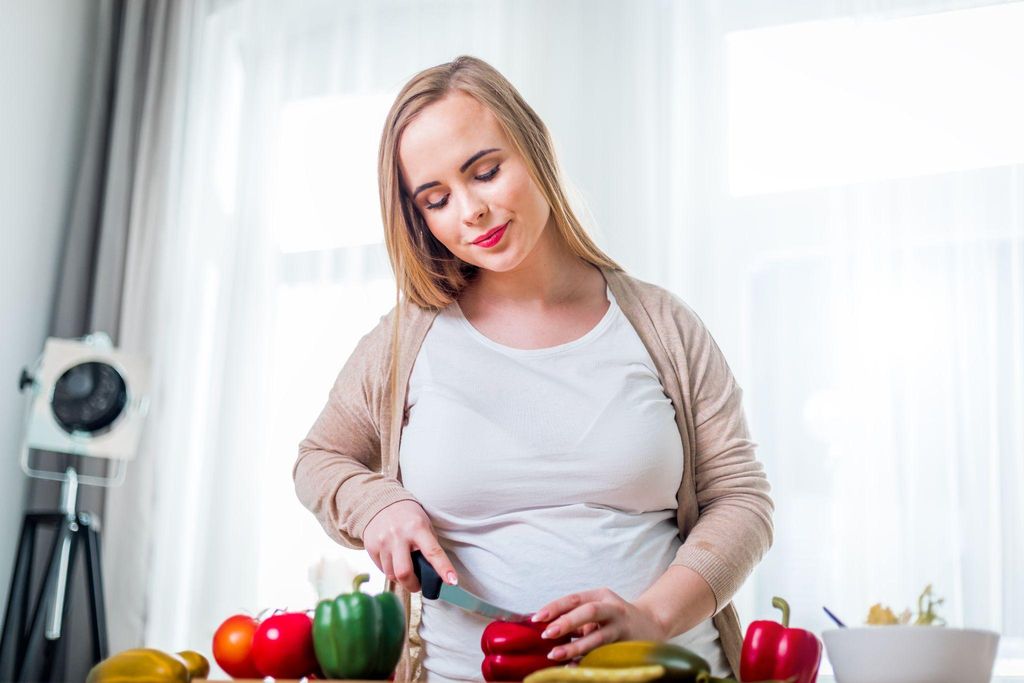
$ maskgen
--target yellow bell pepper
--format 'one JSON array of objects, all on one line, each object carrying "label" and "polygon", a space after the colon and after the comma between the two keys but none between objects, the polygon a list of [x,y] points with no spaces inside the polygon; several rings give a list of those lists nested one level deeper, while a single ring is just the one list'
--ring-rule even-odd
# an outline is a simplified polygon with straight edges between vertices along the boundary
[{"label": "yellow bell pepper", "polygon": [[156,649],[146,648],[125,650],[108,658],[91,668],[85,683],[185,683],[207,677],[209,671],[209,662],[203,655],[193,651],[185,651],[175,654],[169,654]]}]

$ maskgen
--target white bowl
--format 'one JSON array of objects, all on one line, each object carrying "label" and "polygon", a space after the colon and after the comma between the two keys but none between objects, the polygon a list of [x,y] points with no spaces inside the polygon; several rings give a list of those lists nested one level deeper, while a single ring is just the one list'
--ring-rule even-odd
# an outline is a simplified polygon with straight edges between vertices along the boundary
[{"label": "white bowl", "polygon": [[990,683],[1000,634],[991,631],[931,626],[905,626],[894,625],[834,629],[824,631],[822,635],[837,683]]}]

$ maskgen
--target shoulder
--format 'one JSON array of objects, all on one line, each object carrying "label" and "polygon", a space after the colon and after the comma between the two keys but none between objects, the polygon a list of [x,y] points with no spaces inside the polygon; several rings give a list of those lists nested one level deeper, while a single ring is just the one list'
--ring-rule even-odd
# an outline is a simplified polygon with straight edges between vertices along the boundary
[{"label": "shoulder", "polygon": [[379,317],[378,322],[361,336],[349,359],[364,366],[384,367],[390,360],[396,333],[399,348],[409,339],[420,333],[422,326],[437,314],[436,310],[422,308],[412,303],[405,302],[393,306],[390,310]]},{"label": "shoulder", "polygon": [[675,293],[665,288],[619,272],[621,291],[626,292],[627,306],[634,306],[632,318],[639,331],[649,332],[651,327],[681,375],[692,376],[701,384],[713,388],[717,386],[728,387],[734,383],[728,364],[709,329],[691,306]]},{"label": "shoulder", "polygon": [[621,288],[627,291],[633,297],[634,301],[627,300],[626,304],[639,306],[650,318],[653,325],[661,331],[671,327],[681,332],[689,332],[706,329],[704,323],[691,306],[677,294],[662,286],[646,281],[622,271],[614,271],[610,276],[618,278]]}]

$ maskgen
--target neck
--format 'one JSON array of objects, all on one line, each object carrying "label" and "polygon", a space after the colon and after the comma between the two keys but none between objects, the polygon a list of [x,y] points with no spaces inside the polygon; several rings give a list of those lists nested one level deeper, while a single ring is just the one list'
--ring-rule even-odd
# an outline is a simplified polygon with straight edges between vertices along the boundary
[{"label": "neck", "polygon": [[526,259],[514,269],[502,272],[479,269],[475,278],[463,293],[489,302],[520,306],[556,306],[573,300],[586,281],[586,276],[594,266],[570,251],[554,227],[553,222],[549,220],[540,239]]}]

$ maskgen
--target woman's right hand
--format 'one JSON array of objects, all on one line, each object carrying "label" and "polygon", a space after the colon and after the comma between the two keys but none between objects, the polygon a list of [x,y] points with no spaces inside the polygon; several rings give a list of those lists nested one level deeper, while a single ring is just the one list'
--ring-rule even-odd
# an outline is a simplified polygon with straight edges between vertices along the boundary
[{"label": "woman's right hand", "polygon": [[457,584],[457,575],[451,562],[439,544],[428,516],[422,506],[412,500],[404,500],[391,504],[378,512],[364,529],[363,538],[364,547],[373,561],[389,580],[396,580],[410,592],[419,592],[420,586],[413,569],[411,553],[416,549],[420,551],[445,583],[453,585]]}]

